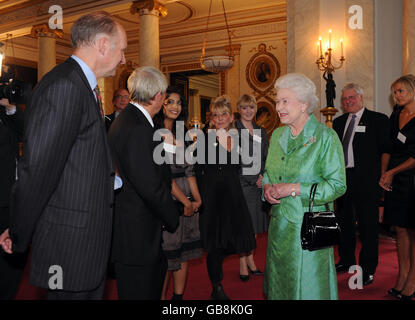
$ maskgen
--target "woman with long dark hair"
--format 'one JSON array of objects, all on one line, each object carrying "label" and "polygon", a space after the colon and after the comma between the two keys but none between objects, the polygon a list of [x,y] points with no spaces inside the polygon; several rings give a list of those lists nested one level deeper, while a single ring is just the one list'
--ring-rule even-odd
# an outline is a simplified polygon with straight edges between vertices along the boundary
[{"label": "woman with long dark hair", "polygon": [[168,259],[168,267],[162,292],[161,300],[165,300],[169,282],[172,274],[173,278],[173,300],[182,300],[186,284],[188,269],[188,261],[202,256],[199,227],[199,208],[201,205],[201,198],[196,181],[194,169],[193,165],[186,163],[185,158],[183,163],[177,160],[176,149],[185,146],[185,141],[182,141],[176,131],[176,124],[182,121],[179,127],[185,129],[184,123],[187,118],[187,105],[179,90],[173,87],[168,87],[165,101],[161,110],[154,118],[155,127],[159,129],[163,128],[168,129],[170,133],[164,135],[164,151],[171,154],[172,164],[170,165],[172,177],[172,195],[182,214],[180,217],[179,226],[174,233],[163,231],[163,249]]}]

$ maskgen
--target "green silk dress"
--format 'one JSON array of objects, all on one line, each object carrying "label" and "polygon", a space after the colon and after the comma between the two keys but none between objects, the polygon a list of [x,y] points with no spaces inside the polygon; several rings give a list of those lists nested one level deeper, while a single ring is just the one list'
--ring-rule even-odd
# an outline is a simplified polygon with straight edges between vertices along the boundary
[{"label": "green silk dress", "polygon": [[333,201],[345,193],[346,189],[346,183],[343,151],[341,143],[335,131],[318,122],[313,114],[310,117],[301,133],[294,140],[290,136],[290,128],[286,126],[276,129],[272,135],[262,184],[295,183],[300,183],[300,195],[296,197],[286,197],[281,199],[281,203],[272,206],[270,226],[268,232],[268,242],[264,283],[264,291],[268,299],[277,300],[325,300],[338,299],[337,280],[332,247],[315,251],[303,250],[301,246],[300,233],[304,212],[308,211],[308,206],[310,189],[313,183],[318,183],[314,205],[314,211],[324,210],[324,204],[328,203],[333,210]]}]

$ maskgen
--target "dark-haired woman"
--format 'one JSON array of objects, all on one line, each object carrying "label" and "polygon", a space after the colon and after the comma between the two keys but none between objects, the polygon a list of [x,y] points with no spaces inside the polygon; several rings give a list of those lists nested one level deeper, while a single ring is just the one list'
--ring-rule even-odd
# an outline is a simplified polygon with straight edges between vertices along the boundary
[{"label": "dark-haired woman", "polygon": [[180,127],[184,129],[184,122],[187,116],[187,108],[184,100],[177,88],[169,87],[165,101],[161,110],[154,118],[156,129],[164,128],[169,130],[171,134],[164,134],[164,151],[169,154],[172,160],[171,167],[173,182],[172,183],[172,194],[174,199],[182,212],[180,219],[179,226],[174,233],[163,231],[163,249],[168,261],[168,267],[162,292],[161,300],[165,300],[171,275],[173,276],[173,300],[182,300],[186,284],[188,272],[188,261],[202,256],[199,227],[199,208],[201,205],[201,198],[196,181],[193,165],[186,163],[184,158],[183,164],[177,161],[176,148],[183,147],[185,142],[178,139],[179,135],[176,132],[176,124],[181,120]]}]

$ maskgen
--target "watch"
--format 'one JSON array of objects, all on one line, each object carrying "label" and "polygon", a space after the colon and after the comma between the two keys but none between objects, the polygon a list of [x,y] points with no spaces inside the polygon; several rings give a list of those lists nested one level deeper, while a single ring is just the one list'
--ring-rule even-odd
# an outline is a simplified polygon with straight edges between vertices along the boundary
[{"label": "watch", "polygon": [[295,186],[296,188],[295,184],[292,184],[291,195],[294,199],[296,197]]}]

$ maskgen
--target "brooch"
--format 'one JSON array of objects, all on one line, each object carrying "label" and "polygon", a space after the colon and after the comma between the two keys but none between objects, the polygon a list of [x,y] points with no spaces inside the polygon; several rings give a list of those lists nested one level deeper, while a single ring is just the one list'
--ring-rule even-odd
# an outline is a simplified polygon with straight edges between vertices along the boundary
[{"label": "brooch", "polygon": [[[308,141],[310,144],[311,144],[315,142],[316,142],[316,138],[313,136],[311,136]],[[307,143],[305,143],[304,146],[305,148],[307,145]]]}]

